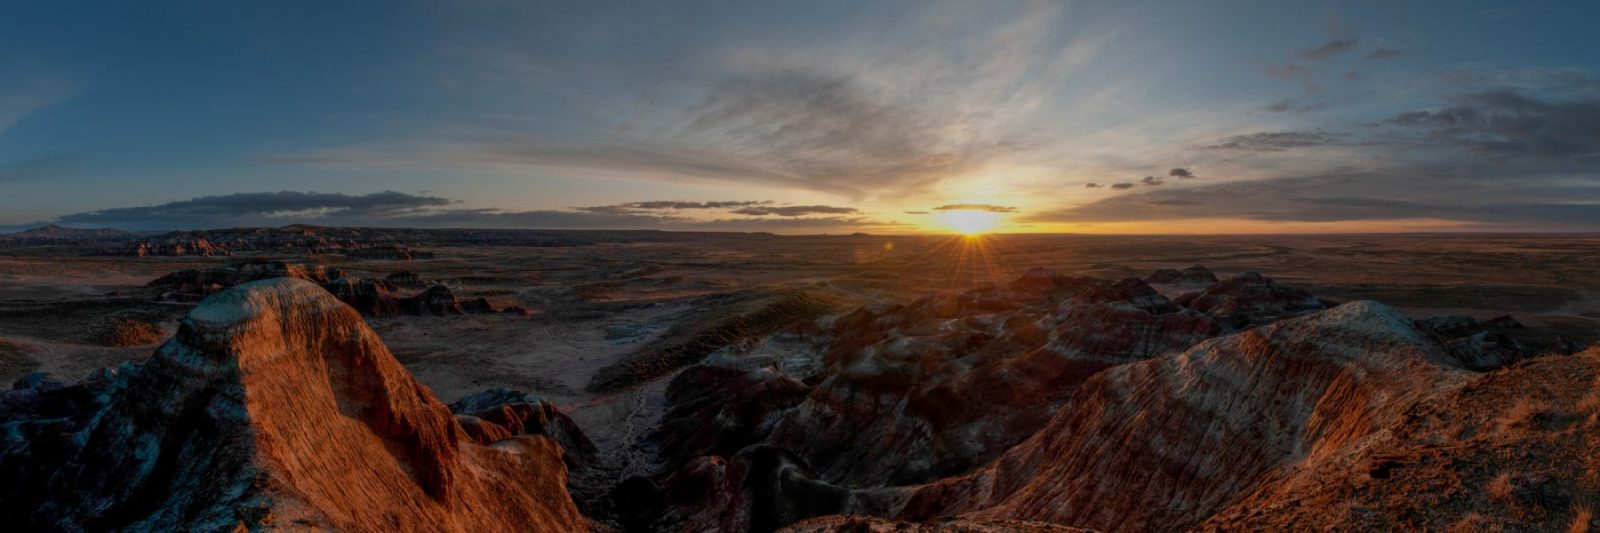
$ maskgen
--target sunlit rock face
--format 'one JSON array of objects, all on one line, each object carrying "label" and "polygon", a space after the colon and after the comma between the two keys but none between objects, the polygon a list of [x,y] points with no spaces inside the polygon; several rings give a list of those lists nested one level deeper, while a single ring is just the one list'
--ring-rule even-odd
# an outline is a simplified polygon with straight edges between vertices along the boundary
[{"label": "sunlit rock face", "polygon": [[315,284],[293,277],[247,283],[210,297],[185,318],[177,335],[144,364],[127,364],[73,386],[54,387],[45,382],[0,396],[5,422],[0,437],[0,521],[23,528],[54,530],[183,530],[329,528],[348,530],[547,531],[584,530],[587,526],[565,491],[561,445],[541,435],[500,435],[499,439],[471,438],[452,413],[400,366],[358,313]]},{"label": "sunlit rock face", "polygon": [[[737,427],[753,432],[772,426],[768,439],[733,453],[695,456],[664,475],[631,486],[651,504],[650,527],[765,531],[793,524],[793,530],[892,530],[946,523],[975,528],[1004,523],[1020,530],[1077,527],[1106,531],[1214,529],[1296,530],[1340,523],[1347,529],[1441,529],[1508,523],[1537,531],[1590,520],[1579,502],[1600,495],[1600,478],[1590,474],[1600,421],[1600,352],[1535,359],[1481,375],[1449,340],[1381,303],[1357,301],[1219,337],[1203,338],[1184,350],[1123,359],[1075,381],[1045,422],[1015,444],[964,473],[909,484],[853,475],[882,472],[862,465],[910,464],[941,452],[936,431],[917,439],[896,440],[906,428],[938,425],[907,409],[919,385],[887,387],[900,379],[865,380],[851,393],[837,392],[861,359],[885,357],[894,342],[923,348],[910,353],[950,355],[919,344],[898,328],[862,329],[864,324],[906,324],[905,316],[958,320],[962,307],[930,298],[906,306],[858,310],[804,336],[797,331],[749,350],[745,356],[770,363],[719,382],[711,371],[699,376],[722,384],[749,383],[745,390],[774,390]],[[1150,314],[1161,302],[1140,297],[1140,284],[1102,282],[1063,292],[1038,320],[1043,337],[1059,339],[1063,317],[1143,312],[1156,316],[1195,317],[1195,310]],[[828,351],[814,374],[797,382],[816,384],[803,402],[788,410],[771,400],[794,397],[780,369],[808,368],[794,356],[820,335],[832,346],[853,338],[852,352]],[[805,426],[822,441],[853,439],[845,427],[868,436],[823,454],[805,455],[811,440],[783,434],[814,419],[828,422]],[[1010,396],[996,388],[958,397],[1004,416]],[[979,384],[982,366],[969,363],[954,381]],[[731,374],[739,357],[724,354],[707,362]],[[968,355],[1004,338],[999,335],[978,344],[952,343]],[[941,373],[921,368],[912,380],[940,383]],[[1042,342],[1034,352],[1083,354]],[[1129,320],[1123,315],[1092,326],[1095,332]],[[1415,503],[1419,493],[1438,500],[1422,509]],[[1142,344],[1124,340],[1113,345],[1125,351]],[[845,405],[822,415],[814,406]],[[960,413],[953,402],[937,413]],[[1540,383],[1530,395],[1517,390]]]},{"label": "sunlit rock face", "polygon": [[1033,520],[1111,531],[1184,529],[1232,505],[1264,483],[1276,482],[1284,473],[1349,461],[1369,444],[1387,437],[1413,407],[1436,393],[1462,385],[1470,376],[1441,344],[1394,309],[1372,302],[1351,302],[1334,309],[1204,342],[1181,354],[1122,366],[1100,373],[1081,385],[1045,428],[979,472],[882,495],[880,512],[911,520],[942,515],[970,514],[976,517]]},{"label": "sunlit rock face", "polygon": [[1281,478],[1264,482],[1201,524],[1196,529],[1279,531],[1318,529],[1349,531],[1407,530],[1424,531],[1593,531],[1598,525],[1593,504],[1600,495],[1600,409],[1600,347],[1572,355],[1535,358],[1499,371],[1478,374],[1461,386],[1441,391],[1413,408],[1365,447],[1352,447],[1337,457],[1282,471]]}]

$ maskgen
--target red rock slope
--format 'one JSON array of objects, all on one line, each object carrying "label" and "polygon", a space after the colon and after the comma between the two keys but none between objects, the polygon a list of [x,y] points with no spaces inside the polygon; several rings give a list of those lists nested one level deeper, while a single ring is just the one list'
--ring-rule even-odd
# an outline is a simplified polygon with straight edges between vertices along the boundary
[{"label": "red rock slope", "polygon": [[[560,531],[588,529],[565,489],[561,447],[543,436],[516,436],[485,445],[474,444],[447,408],[402,368],[359,314],[310,281],[282,278],[244,284],[209,298],[186,317],[178,334],[143,365],[125,365],[121,372],[79,392],[90,415],[9,423],[0,445],[1,517],[43,529],[91,529],[213,530],[234,528],[333,528],[351,531]],[[8,416],[31,410],[23,396],[7,397]],[[48,398],[36,409],[60,409],[62,398]]]},{"label": "red rock slope", "polygon": [[1447,350],[1394,309],[1371,302],[1352,302],[1331,310],[1204,342],[1179,355],[1126,365],[1100,373],[1084,384],[1045,428],[980,472],[915,488],[877,503],[901,518],[917,520],[933,516],[963,514],[974,518],[1035,520],[1109,531],[1179,530],[1199,523],[1289,470],[1317,469],[1320,465],[1343,462],[1402,424],[1403,415],[1425,400],[1464,383],[1472,374],[1455,367]]}]

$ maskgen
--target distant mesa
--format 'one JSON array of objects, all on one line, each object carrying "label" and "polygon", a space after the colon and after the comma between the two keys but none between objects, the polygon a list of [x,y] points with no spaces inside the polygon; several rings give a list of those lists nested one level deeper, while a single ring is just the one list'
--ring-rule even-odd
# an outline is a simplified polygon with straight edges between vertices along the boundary
[{"label": "distant mesa", "polygon": [[339,254],[354,260],[417,260],[434,258],[434,253],[424,248],[436,246],[578,246],[616,242],[670,241],[704,237],[655,231],[463,229],[365,228],[292,225],[277,227],[176,231],[153,236],[127,234],[118,239],[106,239],[100,252],[111,255],[152,256],[197,256],[202,257],[259,254],[296,254],[300,255]]},{"label": "distant mesa", "polygon": [[[518,306],[498,308],[483,297],[462,299],[455,296],[450,288],[441,284],[431,284],[406,271],[397,272],[383,279],[356,278],[348,277],[339,269],[319,265],[307,266],[278,261],[256,259],[218,267],[182,270],[170,273],[148,283],[147,287],[156,291],[156,298],[163,301],[196,302],[229,288],[256,280],[279,278],[294,278],[314,282],[365,316],[378,317],[401,315],[416,315],[447,316],[474,313],[498,313],[529,316],[528,310]],[[423,288],[411,296],[397,296],[395,290]]]},{"label": "distant mesa", "polygon": [[53,224],[49,224],[15,233],[0,235],[0,243],[19,245],[37,245],[70,244],[122,237],[130,234],[119,230],[107,228],[78,228],[66,227]]}]

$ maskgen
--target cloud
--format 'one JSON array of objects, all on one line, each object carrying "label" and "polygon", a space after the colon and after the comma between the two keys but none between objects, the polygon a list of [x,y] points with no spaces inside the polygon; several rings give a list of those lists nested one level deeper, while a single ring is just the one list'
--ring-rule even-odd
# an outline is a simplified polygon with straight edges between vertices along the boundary
[{"label": "cloud", "polygon": [[1121,182],[1110,185],[1111,188],[1117,190],[1124,190],[1132,188],[1134,185],[1131,183],[1125,182]]},{"label": "cloud", "polygon": [[1263,132],[1227,137],[1217,144],[1201,147],[1210,150],[1233,150],[1266,152],[1331,145],[1339,141],[1333,136],[1322,132],[1300,131],[1287,131],[1285,132]]},{"label": "cloud", "polygon": [[962,210],[985,211],[995,213],[1014,213],[1019,210],[1014,207],[990,204],[974,203],[963,203],[961,204],[947,204],[932,208],[934,211],[949,211]]},{"label": "cloud", "polygon": [[[264,157],[273,163],[360,168],[468,167],[548,175],[550,170],[644,180],[695,181],[713,180],[817,191],[852,198],[920,193],[986,165],[1040,150],[1038,118],[1070,71],[1093,58],[1106,37],[1074,31],[1061,24],[1066,7],[1044,2],[1016,4],[1016,8],[954,4],[895,17],[897,23],[841,32],[802,44],[783,39],[765,46],[759,41],[706,38],[667,55],[682,64],[629,67],[580,100],[607,104],[551,118],[481,118],[441,125],[413,137]],[[537,61],[535,52],[508,53],[527,63]],[[952,31],[964,39],[949,41]]]},{"label": "cloud", "polygon": [[679,210],[696,210],[725,209],[772,204],[772,201],[706,201],[702,202],[690,201],[641,201],[599,206],[576,207],[575,210],[600,213],[626,213],[644,211]]},{"label": "cloud", "polygon": [[1308,112],[1324,110],[1330,108],[1330,104],[1321,102],[1304,104],[1298,104],[1292,99],[1284,99],[1265,106],[1265,110],[1269,112]]},{"label": "cloud", "polygon": [[1282,65],[1272,65],[1265,68],[1265,73],[1269,76],[1283,80],[1300,84],[1308,93],[1316,93],[1320,91],[1320,87],[1313,82],[1313,74],[1311,70],[1297,63],[1290,62]]},{"label": "cloud", "polygon": [[0,183],[4,183],[46,179],[64,174],[71,171],[81,161],[81,157],[74,154],[58,154],[26,159],[15,163],[0,165]]},{"label": "cloud", "polygon": [[1359,72],[1355,71],[1347,71],[1342,77],[1347,81],[1359,81],[1365,79],[1365,76]]},{"label": "cloud", "polygon": [[913,210],[903,211],[904,214],[917,215],[926,215],[931,213],[929,211]]},{"label": "cloud", "polygon": [[1165,184],[1164,180],[1155,176],[1146,176],[1140,181],[1146,186],[1159,186]]},{"label": "cloud", "polygon": [[1482,155],[1497,156],[1536,156],[1550,158],[1594,159],[1600,156],[1600,98],[1584,98],[1555,101],[1529,96],[1516,89],[1499,89],[1465,95],[1451,99],[1458,105],[1439,109],[1401,112],[1386,120],[1386,124],[1427,130],[1426,140],[1445,145],[1460,147]]},{"label": "cloud", "polygon": [[1099,184],[1094,182],[1090,182],[1085,184],[1085,188],[1089,188],[1091,189],[1096,188],[1100,188],[1103,186]]},{"label": "cloud", "polygon": [[24,80],[13,78],[0,81],[0,133],[4,132],[27,117],[39,110],[77,95],[81,89],[81,83],[64,78],[44,77]]},{"label": "cloud", "polygon": [[[1035,222],[1119,222],[1222,218],[1282,222],[1314,222],[1428,220],[1454,221],[1469,226],[1545,229],[1600,229],[1600,189],[1563,187],[1558,181],[1541,181],[1530,178],[1509,182],[1499,180],[1502,169],[1484,169],[1472,176],[1449,175],[1437,169],[1408,167],[1382,171],[1343,173],[1225,183],[1177,190],[1158,190],[1110,197],[1076,207],[1031,214],[1024,220]],[[1452,196],[1442,192],[1465,191]]]},{"label": "cloud", "polygon": [[1319,60],[1331,58],[1340,55],[1353,49],[1357,44],[1356,39],[1335,39],[1315,48],[1309,49],[1302,52],[1297,56],[1310,60]]},{"label": "cloud", "polygon": [[[855,208],[823,206],[796,206],[766,207],[764,202],[636,202],[619,206],[636,205],[649,207],[643,210],[604,206],[566,210],[510,210],[487,208],[451,208],[456,203],[445,198],[388,191],[360,195],[287,191],[206,196],[148,206],[116,208],[64,215],[53,222],[78,226],[109,227],[133,230],[164,230],[270,226],[300,223],[342,226],[444,228],[599,229],[657,229],[742,231],[822,232],[901,227],[901,223],[856,216],[805,217],[806,214],[856,214]],[[731,212],[738,214],[778,215],[778,219],[761,216],[717,218],[696,218],[674,214],[682,211],[726,208],[736,204],[746,206]]]},{"label": "cloud", "polygon": [[308,192],[281,191],[260,193],[240,193],[216,196],[206,196],[149,206],[117,208],[71,214],[60,217],[59,222],[79,225],[117,227],[128,229],[155,229],[217,227],[233,225],[276,225],[289,218],[312,218],[368,220],[420,213],[424,209],[450,205],[451,201],[443,198],[389,191],[360,195]]},{"label": "cloud", "polygon": [[1179,167],[1170,169],[1167,176],[1183,179],[1189,179],[1197,177],[1196,175],[1186,168]]},{"label": "cloud", "polygon": [[711,201],[703,202],[681,201],[646,201],[624,204],[630,207],[641,209],[718,209],[759,205],[770,204],[772,201]]},{"label": "cloud", "polygon": [[1403,55],[1402,51],[1385,47],[1381,47],[1364,56],[1364,59],[1369,60],[1384,60],[1396,58]]},{"label": "cloud", "polygon": [[755,216],[762,216],[773,215],[785,217],[797,217],[816,214],[852,214],[860,212],[857,208],[820,205],[798,205],[794,206],[754,206],[733,210],[732,213]]}]

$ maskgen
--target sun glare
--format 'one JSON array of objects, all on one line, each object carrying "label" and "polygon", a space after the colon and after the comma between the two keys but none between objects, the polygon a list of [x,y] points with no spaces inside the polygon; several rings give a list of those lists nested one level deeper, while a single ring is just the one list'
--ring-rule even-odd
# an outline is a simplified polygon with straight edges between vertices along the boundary
[{"label": "sun glare", "polygon": [[1000,225],[1002,215],[993,212],[980,210],[953,210],[941,212],[936,216],[940,224],[947,228],[966,235],[978,235],[991,231]]}]

